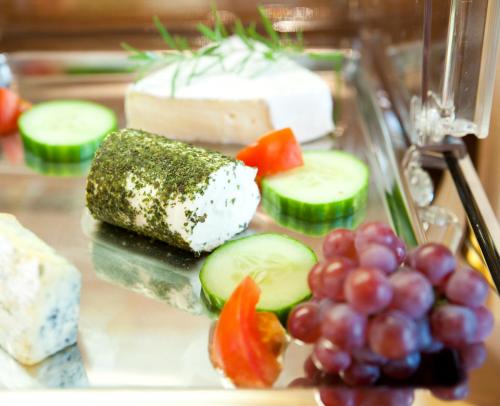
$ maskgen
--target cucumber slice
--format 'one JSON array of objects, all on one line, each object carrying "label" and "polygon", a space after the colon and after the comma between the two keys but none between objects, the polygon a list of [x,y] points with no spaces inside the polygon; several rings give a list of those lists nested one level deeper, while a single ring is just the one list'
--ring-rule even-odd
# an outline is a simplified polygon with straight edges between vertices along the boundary
[{"label": "cucumber slice", "polygon": [[55,162],[78,162],[90,159],[105,136],[111,131],[115,130],[117,126],[116,116],[113,111],[99,104],[81,100],[58,100],[41,103],[36,105],[22,114],[19,120],[19,127],[25,148],[46,161]]},{"label": "cucumber slice", "polygon": [[24,152],[24,157],[26,165],[37,173],[47,176],[62,177],[79,177],[87,173],[91,165],[92,160],[91,159],[79,162],[61,163],[46,161],[33,154],[28,150]]},{"label": "cucumber slice", "polygon": [[305,151],[303,155],[304,165],[279,174],[264,178],[262,185],[262,201],[264,209],[268,212],[274,213],[279,212],[287,216],[311,222],[320,222],[331,221],[339,218],[348,217],[366,205],[368,193],[369,173],[368,167],[360,160],[350,154],[340,151]]},{"label": "cucumber slice", "polygon": [[311,222],[286,215],[278,211],[274,211],[274,207],[268,207],[266,210],[269,215],[276,223],[285,228],[309,236],[318,237],[322,237],[329,233],[333,228],[344,228],[355,229],[362,224],[366,216],[367,212],[366,205],[349,216],[337,218],[329,221]]},{"label": "cucumber slice", "polygon": [[317,261],[314,251],[297,240],[281,234],[266,233],[253,235],[231,241],[216,249],[206,260],[200,273],[200,277],[203,294],[211,306],[220,309],[246,275],[250,275],[260,287],[261,291],[260,299],[257,305],[257,310],[274,312],[283,322],[293,306],[309,298],[311,294],[307,281],[307,277],[310,270]]}]

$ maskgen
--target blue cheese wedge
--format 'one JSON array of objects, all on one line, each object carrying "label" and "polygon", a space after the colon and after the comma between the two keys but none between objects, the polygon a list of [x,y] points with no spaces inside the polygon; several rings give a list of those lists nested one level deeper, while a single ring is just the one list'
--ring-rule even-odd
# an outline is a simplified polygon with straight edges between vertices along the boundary
[{"label": "blue cheese wedge", "polygon": [[[249,52],[248,48],[238,37],[230,37],[218,49],[224,56],[220,63],[214,63],[214,57],[206,56],[193,60],[174,63],[129,86],[125,101],[127,126],[152,132],[183,141],[195,141],[232,144],[249,144],[268,131],[290,126],[299,142],[310,141],[330,133],[334,128],[331,90],[328,85],[319,75],[306,69],[284,56],[272,61],[264,57],[265,52]],[[193,70],[205,73],[193,77]],[[266,48],[262,43],[255,43],[255,47]]]},{"label": "blue cheese wedge", "polygon": [[77,339],[81,277],[77,269],[31,232],[23,227],[12,215],[0,213],[0,346],[22,364],[33,365],[64,348],[74,344]]},{"label": "blue cheese wedge", "polygon": [[210,251],[246,229],[255,213],[260,200],[260,194],[255,179],[257,170],[219,153],[168,139],[162,136],[132,129],[123,129],[110,134],[101,145],[93,161],[87,180],[87,205],[94,218],[168,243],[179,248],[197,253]]},{"label": "blue cheese wedge", "polygon": [[5,388],[13,390],[38,389],[49,388],[59,389],[66,388],[80,388],[88,386],[88,380],[79,349],[75,344],[35,365],[31,366],[24,366],[20,364],[13,359],[6,353],[0,349],[0,389]]}]

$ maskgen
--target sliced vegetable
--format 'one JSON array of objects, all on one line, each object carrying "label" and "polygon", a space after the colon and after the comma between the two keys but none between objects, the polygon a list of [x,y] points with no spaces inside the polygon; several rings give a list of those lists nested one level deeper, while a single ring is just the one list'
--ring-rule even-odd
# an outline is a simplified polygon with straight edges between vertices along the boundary
[{"label": "sliced vegetable", "polygon": [[77,162],[62,163],[46,161],[33,154],[29,151],[24,152],[24,161],[29,168],[38,173],[46,176],[63,177],[78,177],[86,174],[90,168],[92,160]]},{"label": "sliced vegetable", "polygon": [[4,135],[9,134],[17,130],[17,120],[20,113],[21,101],[18,95],[12,91],[6,88],[0,88],[0,135]]},{"label": "sliced vegetable", "polygon": [[307,282],[307,276],[310,269],[317,261],[315,254],[310,248],[296,240],[284,235],[268,233],[253,235],[228,242],[209,255],[202,268],[200,275],[203,292],[209,304],[218,309],[222,307],[236,287],[247,275],[251,276],[261,289],[261,295],[257,307],[259,311],[269,311],[274,313],[284,321],[289,311],[294,305],[307,299],[311,294]]},{"label": "sliced vegetable", "polygon": [[259,138],[255,143],[243,149],[238,153],[236,158],[242,161],[248,166],[258,167],[258,177],[261,177],[281,172],[303,165],[303,161],[300,146],[290,128],[283,128],[285,129],[276,130],[268,133]]},{"label": "sliced vegetable", "polygon": [[116,129],[117,121],[113,111],[99,104],[87,101],[77,100],[57,100],[38,104],[21,115],[18,123],[25,147],[35,155],[47,161],[54,162],[79,162],[91,158],[102,140],[111,131]]},{"label": "sliced vegetable", "polygon": [[368,191],[369,173],[367,166],[357,158],[345,152],[337,151],[307,151],[303,153],[304,165],[286,172],[264,178],[262,182],[262,203],[267,212],[276,213],[311,222],[323,222],[348,217],[366,205]]},{"label": "sliced vegetable", "polygon": [[334,228],[344,228],[353,229],[358,227],[364,220],[367,212],[366,207],[362,207],[349,216],[336,218],[332,220],[324,221],[309,221],[283,214],[277,206],[264,204],[264,206],[267,214],[279,225],[290,230],[309,236],[324,236]]},{"label": "sliced vegetable", "polygon": [[210,348],[211,358],[215,366],[222,369],[225,375],[238,387],[256,388],[272,386],[281,371],[281,365],[278,358],[284,349],[286,340],[285,331],[274,314],[270,313],[257,313],[256,308],[260,293],[259,287],[248,275],[239,284],[225,305],[216,324]]}]

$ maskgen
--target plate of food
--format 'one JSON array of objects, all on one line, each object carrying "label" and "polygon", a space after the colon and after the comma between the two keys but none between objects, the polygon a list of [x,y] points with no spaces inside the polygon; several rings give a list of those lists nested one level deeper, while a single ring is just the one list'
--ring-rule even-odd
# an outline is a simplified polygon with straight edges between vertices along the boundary
[{"label": "plate of food", "polygon": [[[0,371],[0,389],[66,388],[251,389],[320,388],[320,400],[327,405],[339,400],[369,404],[399,398],[399,404],[412,404],[413,388],[430,388],[441,398],[465,397],[468,370],[480,367],[485,357],[484,341],[493,329],[493,316],[484,305],[490,287],[478,272],[459,264],[450,249],[438,243],[419,244],[394,153],[362,58],[353,50],[308,50],[300,37],[281,37],[273,28],[264,11],[260,9],[262,30],[238,22],[229,30],[214,13],[214,27],[198,26],[206,44],[192,51],[184,38],[171,35],[158,19],[153,20],[169,51],[141,51],[125,43],[124,70],[108,83],[109,73],[74,69],[86,55],[68,61],[72,75],[54,69],[58,80],[28,79],[18,71],[18,90],[30,105],[9,89],[0,89],[2,143],[0,213]],[[132,63],[142,74],[127,75]]]}]

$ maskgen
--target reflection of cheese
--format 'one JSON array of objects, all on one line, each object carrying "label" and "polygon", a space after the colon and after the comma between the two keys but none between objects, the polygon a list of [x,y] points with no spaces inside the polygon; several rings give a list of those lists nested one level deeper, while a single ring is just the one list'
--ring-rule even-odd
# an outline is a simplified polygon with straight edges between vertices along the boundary
[{"label": "reflection of cheese", "polygon": [[[173,307],[196,314],[200,314],[205,311],[200,298],[201,287],[198,275],[202,260],[201,259],[183,251],[173,249],[167,245],[105,223],[98,223],[92,237],[92,260],[96,274],[102,279],[160,301],[167,303]],[[87,224],[96,224],[87,215]]]},{"label": "reflection of cheese", "polygon": [[[176,81],[175,97],[172,97],[172,79],[179,64],[173,64],[148,76],[129,87],[126,98],[127,126],[157,133],[179,140],[243,144],[250,143],[265,132],[278,128],[291,127],[300,143],[325,135],[333,130],[331,93],[327,84],[317,75],[284,57],[272,62],[264,58],[261,52],[252,53],[245,64],[244,60],[250,55],[247,49],[238,38],[230,38],[221,47],[224,53],[223,66],[210,57],[200,57],[198,62],[186,61],[182,63]],[[207,73],[188,79],[193,69],[201,71],[208,67]]]},{"label": "reflection of cheese", "polygon": [[0,346],[22,363],[32,365],[68,346],[76,343],[81,281],[81,276],[74,266],[56,254],[54,250],[29,231],[23,228],[12,215],[0,214]]},{"label": "reflection of cheese", "polygon": [[63,388],[69,388],[84,387],[88,386],[88,381],[86,373],[78,347],[74,345],[52,356],[40,363],[30,367],[22,366],[0,349],[0,388],[4,387],[10,389]]}]

